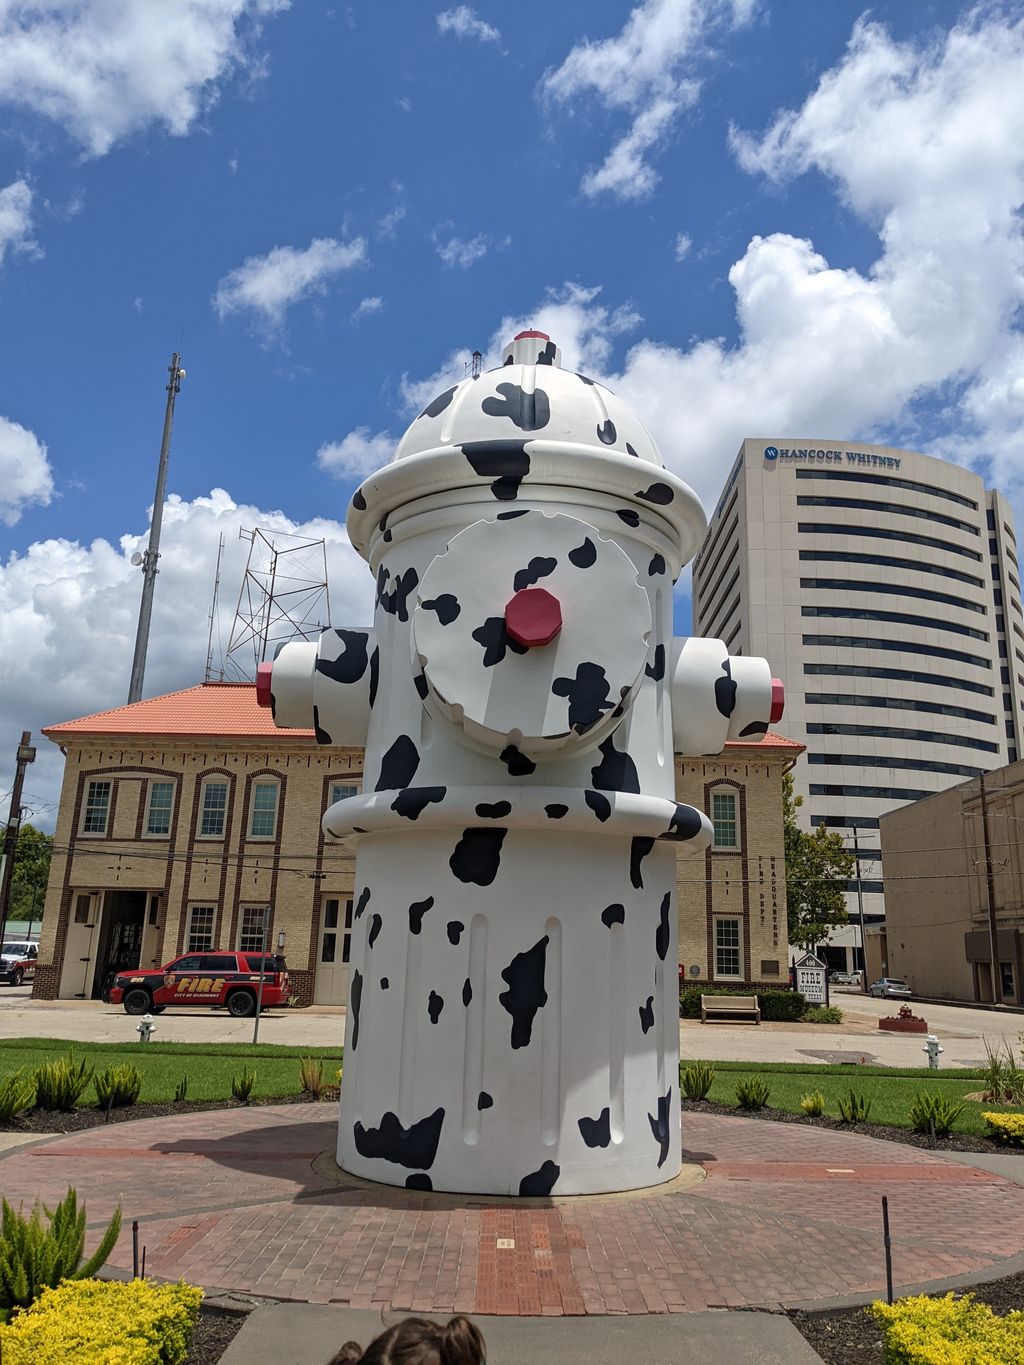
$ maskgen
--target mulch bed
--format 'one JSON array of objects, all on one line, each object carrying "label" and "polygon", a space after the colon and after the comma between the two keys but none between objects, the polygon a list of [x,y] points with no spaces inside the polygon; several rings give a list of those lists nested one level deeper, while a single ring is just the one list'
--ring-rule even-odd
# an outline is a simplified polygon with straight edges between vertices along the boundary
[{"label": "mulch bed", "polygon": [[983,1153],[1005,1153],[1024,1156],[1024,1147],[1012,1147],[981,1136],[959,1133],[933,1139],[929,1135],[916,1133],[906,1128],[875,1123],[847,1124],[828,1116],[813,1117],[768,1107],[759,1110],[747,1111],[709,1101],[693,1101],[682,1099],[681,1104],[683,1112],[697,1112],[755,1119],[817,1127],[842,1132],[853,1132],[926,1150]]},{"label": "mulch bed", "polygon": [[[0,1131],[37,1133],[41,1136],[73,1133],[113,1123],[152,1118],[173,1117],[210,1110],[238,1109],[315,1102],[311,1095],[296,1094],[281,1096],[254,1098],[244,1105],[229,1099],[156,1103],[138,1103],[106,1112],[93,1106],[79,1107],[70,1112],[34,1109],[6,1123],[0,1121]],[[336,1087],[325,1087],[319,1098],[321,1102],[337,1103],[339,1091]]]},{"label": "mulch bed", "polygon": [[217,1365],[226,1349],[242,1327],[248,1314],[244,1312],[230,1312],[205,1306],[201,1311],[192,1339],[189,1352],[183,1365]]},{"label": "mulch bed", "polygon": [[[812,1313],[793,1311],[789,1315],[794,1324],[827,1365],[880,1365],[882,1358],[882,1335],[874,1321],[863,1308],[837,1311]],[[1018,1273],[985,1284],[971,1291],[978,1301],[986,1303],[999,1314],[1024,1307],[1024,1273]]]}]

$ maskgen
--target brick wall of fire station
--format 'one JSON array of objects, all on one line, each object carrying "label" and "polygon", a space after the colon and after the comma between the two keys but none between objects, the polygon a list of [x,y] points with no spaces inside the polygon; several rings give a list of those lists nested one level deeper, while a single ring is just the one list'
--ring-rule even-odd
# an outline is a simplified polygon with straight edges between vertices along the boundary
[{"label": "brick wall of fire station", "polygon": [[[302,1004],[312,1003],[322,904],[332,897],[343,903],[354,894],[354,843],[325,844],[319,826],[334,784],[362,786],[362,751],[321,749],[304,739],[283,739],[272,747],[244,741],[217,744],[183,740],[107,744],[61,737],[67,754],[33,995],[42,999],[75,993],[61,987],[69,925],[84,897],[118,889],[149,892],[142,966],[160,965],[184,950],[189,906],[215,906],[214,947],[236,947],[245,907],[272,906],[271,943],[276,946],[281,929],[294,991]],[[787,966],[782,840],[782,775],[793,754],[745,747],[720,759],[677,762],[678,797],[710,813],[714,791],[735,795],[735,845],[678,861],[680,958],[689,981],[732,980],[716,972],[716,920],[727,920],[726,937],[738,932],[743,979],[748,982],[785,982]],[[256,778],[280,783],[275,837],[250,839],[252,787]],[[204,781],[209,778],[229,785],[223,838],[211,839],[197,836]],[[144,834],[148,783],[173,782],[174,792],[169,836],[155,837]],[[102,833],[84,833],[86,796],[92,781],[111,782],[106,828]]]}]

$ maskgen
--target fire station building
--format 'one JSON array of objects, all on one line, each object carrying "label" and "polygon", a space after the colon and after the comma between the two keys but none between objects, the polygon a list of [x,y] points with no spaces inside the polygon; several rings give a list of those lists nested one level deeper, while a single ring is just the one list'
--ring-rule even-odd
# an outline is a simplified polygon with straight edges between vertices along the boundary
[{"label": "fire station building", "polygon": [[[319,822],[328,805],[363,788],[363,751],[318,746],[312,731],[278,731],[249,684],[208,683],[49,727],[43,733],[61,748],[66,760],[34,990],[36,998],[99,998],[118,969],[160,966],[182,953],[218,949],[260,950],[265,908],[271,907],[269,950],[285,954],[298,1004],[343,1005],[347,998],[349,942],[355,892],[355,842],[325,840]],[[689,982],[745,986],[785,984],[788,966],[782,816],[782,779],[804,746],[770,733],[762,743],[730,742],[720,758],[676,760],[678,798],[705,811],[715,826],[715,845],[701,856],[677,856],[680,971]]]}]

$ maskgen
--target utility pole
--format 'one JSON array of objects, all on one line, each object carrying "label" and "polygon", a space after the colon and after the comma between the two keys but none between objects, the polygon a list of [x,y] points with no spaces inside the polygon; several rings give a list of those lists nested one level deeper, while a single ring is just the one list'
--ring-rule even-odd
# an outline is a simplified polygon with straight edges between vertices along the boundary
[{"label": "utility pole", "polygon": [[979,775],[984,854],[985,858],[990,954],[992,1005],[998,1007],[1002,1002],[1002,995],[999,959],[994,880],[991,853],[985,780],[985,772]]},{"label": "utility pole", "polygon": [[147,550],[142,554],[133,555],[132,562],[143,569],[143,585],[128,698],[129,704],[141,700],[143,687],[158,559],[167,469],[175,401],[186,372],[180,365],[180,354],[174,353],[168,370],[170,378],[166,387],[168,395],[166,405],[151,526]]},{"label": "utility pole", "polygon": [[3,868],[0,877],[0,947],[6,932],[10,892],[21,819],[21,799],[26,767],[35,760],[36,750],[30,743],[31,731],[23,731],[16,755],[16,769],[3,848]]},{"label": "utility pole", "polygon": [[855,858],[856,884],[860,929],[861,951],[862,957],[861,980],[862,993],[866,993],[868,988],[866,962],[865,926],[859,843],[859,827],[854,826],[853,831],[854,850]]}]

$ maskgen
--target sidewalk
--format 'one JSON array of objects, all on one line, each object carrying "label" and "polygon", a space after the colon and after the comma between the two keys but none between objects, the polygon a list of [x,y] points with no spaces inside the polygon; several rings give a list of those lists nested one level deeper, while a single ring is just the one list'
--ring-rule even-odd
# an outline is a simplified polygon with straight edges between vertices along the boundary
[{"label": "sidewalk", "polygon": [[[642,1362],[646,1365],[680,1365],[680,1361],[703,1365],[820,1365],[821,1359],[785,1316],[763,1313],[698,1312],[685,1315],[559,1319],[547,1317],[473,1317],[486,1339],[489,1365],[621,1365],[625,1362]],[[347,1338],[364,1345],[402,1314],[389,1314],[385,1325],[379,1313],[313,1305],[277,1304],[255,1309],[223,1356],[220,1365],[323,1365]]]}]

